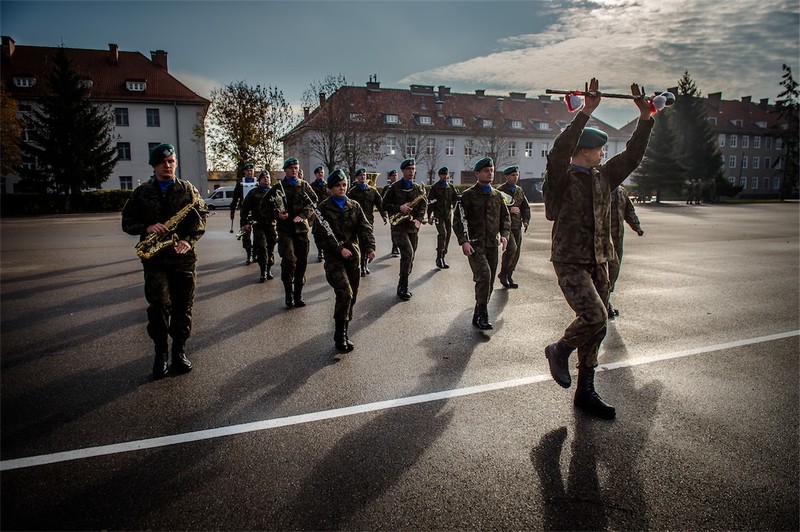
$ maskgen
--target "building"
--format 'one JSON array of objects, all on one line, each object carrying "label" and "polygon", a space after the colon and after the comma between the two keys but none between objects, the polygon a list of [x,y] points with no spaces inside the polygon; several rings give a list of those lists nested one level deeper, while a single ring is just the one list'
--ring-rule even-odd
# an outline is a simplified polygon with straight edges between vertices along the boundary
[{"label": "building", "polygon": [[[179,160],[178,175],[196,185],[204,193],[207,189],[207,172],[204,140],[195,140],[193,130],[196,124],[205,117],[209,102],[192,91],[168,73],[167,51],[159,50],[152,52],[149,59],[139,52],[120,51],[116,44],[109,44],[109,50],[65,49],[74,67],[90,89],[90,97],[96,103],[108,106],[115,119],[113,134],[117,139],[118,160],[112,175],[104,184],[105,189],[132,189],[152,175],[152,169],[148,164],[150,150],[159,143],[166,142],[175,145]],[[9,93],[17,100],[20,114],[23,118],[32,108],[42,93],[45,77],[50,61],[59,48],[17,45],[11,37],[3,36],[0,68],[3,81]],[[5,192],[15,192],[19,189],[18,176],[7,176]],[[35,167],[37,161],[23,161]]]},{"label": "building", "polygon": [[[482,89],[470,94],[454,93],[446,86],[411,85],[408,89],[382,89],[376,79],[371,79],[364,87],[350,86],[342,87],[328,98],[320,94],[320,104],[313,112],[304,108],[304,119],[282,139],[285,155],[299,157],[305,174],[311,177],[313,168],[324,163],[315,146],[315,138],[326,126],[326,112],[335,107],[347,110],[340,114],[343,128],[361,128],[377,130],[375,163],[360,160],[358,164],[380,174],[378,185],[385,185],[387,172],[409,156],[417,159],[417,179],[429,183],[436,180],[438,167],[448,166],[454,184],[474,184],[473,163],[488,154],[494,155],[497,172],[512,164],[519,165],[522,185],[531,201],[539,197],[547,155],[555,138],[574,116],[560,98],[554,99],[547,95],[529,99],[525,93],[511,92],[507,97],[489,96]],[[607,156],[612,156],[623,150],[628,137],[606,123],[591,117],[589,125],[608,132]],[[485,146],[494,145],[494,153],[487,153]],[[347,167],[342,161],[338,161],[338,166]]]}]

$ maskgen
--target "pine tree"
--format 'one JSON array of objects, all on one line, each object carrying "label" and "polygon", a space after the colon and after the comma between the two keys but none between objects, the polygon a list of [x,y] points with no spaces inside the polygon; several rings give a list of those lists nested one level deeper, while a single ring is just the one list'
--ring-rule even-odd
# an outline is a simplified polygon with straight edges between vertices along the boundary
[{"label": "pine tree", "polygon": [[680,145],[671,122],[676,114],[671,109],[660,112],[655,118],[655,125],[643,160],[633,176],[638,191],[645,194],[655,194],[656,202],[660,202],[662,193],[679,193],[688,177],[688,167],[683,163],[683,158],[680,154]]},{"label": "pine tree", "polygon": [[18,108],[16,100],[9,94],[5,87],[4,83],[0,82],[0,176],[2,176],[2,185],[1,190],[4,194],[6,190],[5,183],[5,179],[22,161],[22,156],[20,146],[23,134],[23,126],[21,121],[17,116]]},{"label": "pine tree", "polygon": [[22,149],[25,154],[37,161],[36,168],[21,168],[20,173],[23,182],[41,191],[53,191],[65,196],[66,207],[69,212],[69,196],[79,194],[85,188],[99,188],[110,176],[116,163],[117,155],[116,145],[112,142],[113,118],[108,108],[96,105],[90,100],[88,88],[84,85],[63,48],[59,48],[53,59],[45,79],[46,90],[37,107],[32,110],[29,119],[30,142],[23,144]]},{"label": "pine tree", "polygon": [[787,197],[798,185],[798,179],[800,172],[800,162],[798,161],[800,149],[798,136],[800,131],[799,123],[800,115],[800,109],[798,83],[793,80],[791,68],[783,63],[782,68],[784,72],[780,84],[784,89],[778,96],[774,110],[786,123],[786,128],[782,130],[780,137],[783,141],[784,152],[778,161],[782,161],[783,177],[780,190],[782,199]]}]

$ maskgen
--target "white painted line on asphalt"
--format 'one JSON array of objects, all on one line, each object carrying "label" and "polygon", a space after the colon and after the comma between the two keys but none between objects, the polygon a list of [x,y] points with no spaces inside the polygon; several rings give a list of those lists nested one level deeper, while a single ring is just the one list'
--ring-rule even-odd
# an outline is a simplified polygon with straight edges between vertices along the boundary
[{"label": "white painted line on asphalt", "polygon": [[[450,390],[330,410],[223,427],[167,436],[73,450],[43,455],[0,461],[0,471],[5,471],[81,459],[161,447],[301,424],[435,401],[517,387],[551,380],[549,373],[528,377]],[[658,355],[631,359],[601,365],[597,371],[607,371],[646,364],[793,337],[800,335],[800,330],[787,332]]]}]

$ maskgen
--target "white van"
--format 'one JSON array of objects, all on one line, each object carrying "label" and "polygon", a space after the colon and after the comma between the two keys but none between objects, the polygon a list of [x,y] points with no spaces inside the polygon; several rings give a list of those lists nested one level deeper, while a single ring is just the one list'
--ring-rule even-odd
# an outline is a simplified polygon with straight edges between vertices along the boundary
[{"label": "white van", "polygon": [[[205,198],[205,202],[210,210],[214,210],[217,208],[221,208],[225,209],[229,208],[233,200],[234,186],[224,186],[216,189],[212,194]],[[248,192],[257,186],[257,183],[243,183],[243,191],[245,197]]]}]

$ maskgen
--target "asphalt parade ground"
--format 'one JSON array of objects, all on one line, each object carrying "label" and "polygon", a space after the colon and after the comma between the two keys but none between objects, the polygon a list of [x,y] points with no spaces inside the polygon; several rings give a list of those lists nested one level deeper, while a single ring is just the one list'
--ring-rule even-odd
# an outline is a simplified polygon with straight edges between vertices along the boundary
[{"label": "asphalt parade ground", "polygon": [[410,284],[413,299],[402,303],[395,294],[399,260],[390,256],[389,227],[377,225],[378,254],[362,284],[349,334],[356,350],[339,356],[333,346],[333,294],[312,246],[304,308],[285,309],[280,277],[259,285],[257,265],[247,266],[225,210],[209,218],[207,234],[200,240],[194,328],[186,350],[196,369],[186,375],[152,381],[152,347],[147,337],[142,268],[134,253],[135,238],[121,232],[119,214],[0,219],[0,527],[4,530],[442,530],[799,530],[800,211],[798,203],[694,206],[674,204],[636,206],[646,235],[626,231],[623,269],[613,301],[621,315],[610,323],[595,383],[601,396],[618,409],[614,422],[589,418],[572,409],[573,389],[563,390],[549,376],[543,348],[559,338],[572,315],[558,288],[549,258],[549,230],[541,204],[533,205],[533,223],[525,238],[514,291],[496,285],[488,310],[495,329],[482,334],[472,326],[473,286],[470,269],[456,242],[451,242],[447,271],[435,268],[435,229],[424,225]]}]

